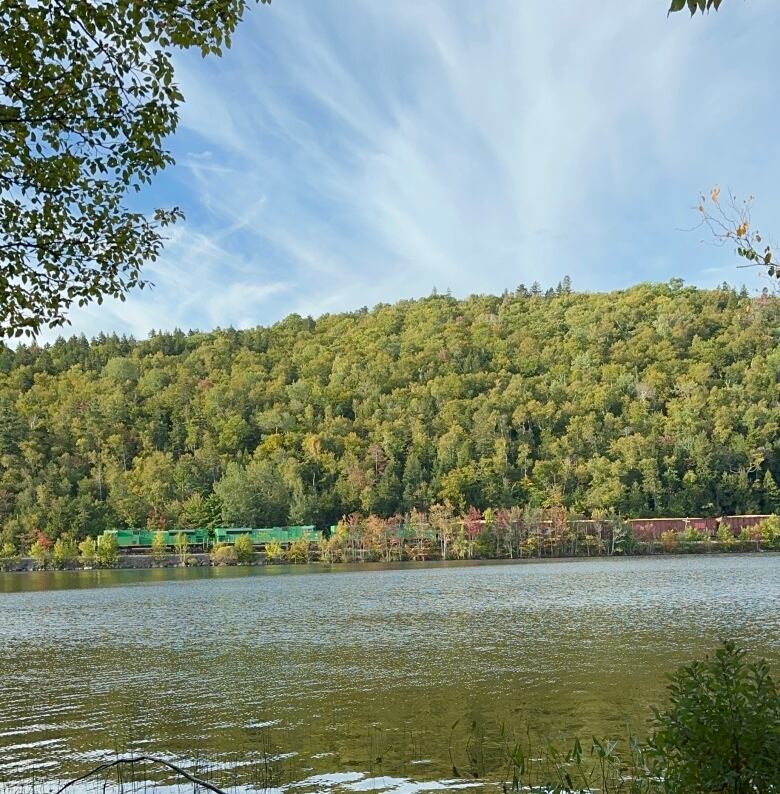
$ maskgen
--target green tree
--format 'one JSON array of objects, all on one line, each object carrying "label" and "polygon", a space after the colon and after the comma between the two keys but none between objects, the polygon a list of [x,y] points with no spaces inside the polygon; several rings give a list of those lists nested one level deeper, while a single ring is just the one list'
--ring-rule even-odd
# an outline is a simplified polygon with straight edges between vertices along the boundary
[{"label": "green tree", "polygon": [[186,561],[187,554],[189,549],[189,544],[187,534],[180,531],[175,535],[174,546],[175,550],[180,559],[180,562],[184,565]]},{"label": "green tree", "polygon": [[690,792],[730,792],[734,794],[768,794],[775,791],[780,767],[780,694],[765,661],[747,664],[744,651],[727,641],[713,656],[681,668],[672,678],[670,707],[655,713],[655,726],[651,747],[656,756],[655,772],[664,782],[664,790],[670,794],[686,794]]},{"label": "green tree", "polygon": [[116,565],[118,561],[118,543],[115,534],[105,533],[98,538],[96,553],[97,551],[97,560],[100,565],[104,567],[112,567]]},{"label": "green tree", "polygon": [[455,533],[454,518],[452,508],[448,502],[444,504],[436,504],[431,507],[428,518],[431,526],[435,531],[438,537],[442,560],[448,559],[448,546],[452,541]]},{"label": "green tree", "polygon": [[287,559],[290,563],[301,564],[309,562],[310,552],[308,538],[305,537],[298,540],[292,541],[289,546],[287,552]]},{"label": "green tree", "polygon": [[79,554],[79,560],[83,566],[93,566],[97,559],[97,544],[92,536],[88,536],[78,544]]},{"label": "green tree", "polygon": [[154,533],[151,543],[151,551],[152,559],[156,562],[162,561],[167,555],[168,548],[167,550],[166,534],[161,530]]},{"label": "green tree", "polygon": [[255,552],[251,537],[249,534],[244,534],[236,538],[233,548],[234,548],[237,559],[239,563],[250,563],[254,561],[255,557]]},{"label": "green tree", "polygon": [[174,79],[173,50],[196,48],[204,54],[221,54],[246,7],[245,0],[187,3],[176,0],[101,0],[85,3],[64,0],[36,3],[6,1],[0,2],[0,73],[3,77],[0,107],[0,283],[0,335],[36,334],[43,326],[63,325],[68,307],[112,296],[123,298],[127,291],[145,283],[140,274],[142,263],[155,260],[162,249],[164,228],[182,216],[178,208],[142,212],[129,208],[128,196],[139,190],[174,159],[162,144],[177,128],[179,106],[183,98]]},{"label": "green tree", "polygon": [[773,549],[780,549],[780,516],[773,514],[761,522],[757,527],[757,531],[762,543],[766,548]]},{"label": "green tree", "polygon": [[275,562],[284,559],[284,550],[279,542],[275,541],[271,541],[266,543],[264,551],[266,561],[271,562]]},{"label": "green tree", "polygon": [[[142,341],[113,336],[61,340],[51,345],[0,349],[0,540],[27,550],[36,526],[54,539],[62,533],[99,535],[105,527],[275,526],[290,523],[293,516],[325,526],[366,507],[380,520],[450,501],[463,514],[471,507],[500,509],[558,503],[567,510],[592,516],[607,507],[626,517],[771,513],[780,465],[776,387],[780,301],[772,296],[754,299],[726,285],[709,291],[674,283],[643,284],[616,293],[559,293],[546,298],[479,295],[462,301],[443,296],[376,307],[369,312],[323,316],[315,324],[294,316],[272,327],[202,333],[160,333]],[[515,556],[520,546],[519,526],[501,518],[491,530],[502,555]],[[243,416],[248,428],[231,450],[222,434],[224,416]],[[358,556],[364,540],[358,521],[342,548],[347,558]]]},{"label": "green tree", "polygon": [[52,554],[54,563],[58,567],[63,567],[73,564],[78,560],[79,554],[79,550],[75,539],[69,534],[63,534],[55,541]]},{"label": "green tree", "polygon": [[172,453],[156,450],[137,456],[127,476],[128,487],[147,511],[147,526],[152,529],[167,525],[173,517],[169,508],[174,498],[174,462]]},{"label": "green tree", "polygon": [[764,476],[762,488],[763,494],[764,510],[773,513],[780,512],[780,488],[774,478],[770,470],[767,469]]},{"label": "green tree", "polygon": [[29,555],[35,562],[37,567],[44,570],[48,565],[51,559],[51,552],[49,548],[42,545],[37,539],[30,547],[29,551]]},{"label": "green tree", "polygon": [[716,533],[716,541],[727,548],[732,547],[736,542],[732,529],[727,522],[723,521],[719,524]]},{"label": "green tree", "polygon": [[257,527],[282,525],[286,522],[289,493],[282,478],[274,465],[268,461],[256,460],[243,467],[235,463],[228,464],[225,473],[220,481],[215,484],[214,489],[222,504],[222,518],[227,526],[250,526]]},{"label": "green tree", "polygon": [[44,533],[37,529],[35,532],[36,539],[30,547],[29,552],[29,556],[35,561],[37,568],[45,569],[51,561],[52,555],[52,540]]},{"label": "green tree", "polygon": [[204,497],[201,493],[195,493],[182,502],[179,516],[181,525],[187,528],[209,528],[217,525],[221,511],[221,505],[215,504],[216,500]]},{"label": "green tree", "polygon": [[13,565],[17,559],[16,547],[11,542],[5,542],[0,549],[0,570],[5,570]]}]

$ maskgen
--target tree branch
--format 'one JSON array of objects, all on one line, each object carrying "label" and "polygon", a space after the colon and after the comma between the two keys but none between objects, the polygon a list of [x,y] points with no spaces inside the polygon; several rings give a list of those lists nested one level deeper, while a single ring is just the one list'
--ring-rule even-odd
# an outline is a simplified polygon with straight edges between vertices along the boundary
[{"label": "tree branch", "polygon": [[180,767],[164,759],[153,756],[132,756],[120,757],[112,761],[99,765],[88,772],[68,782],[58,789],[54,794],[60,794],[76,784],[85,780],[102,771],[124,764],[134,764],[140,762],[154,763],[167,767],[192,783],[201,786],[215,794],[226,794],[226,792],[210,783],[189,773]]}]

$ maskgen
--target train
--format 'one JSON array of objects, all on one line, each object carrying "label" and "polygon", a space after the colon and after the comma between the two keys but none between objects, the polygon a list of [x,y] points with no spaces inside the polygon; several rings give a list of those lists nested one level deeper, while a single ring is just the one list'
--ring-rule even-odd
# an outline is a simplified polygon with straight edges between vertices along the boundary
[{"label": "train", "polygon": [[715,517],[692,517],[680,518],[676,517],[627,519],[625,523],[628,525],[634,538],[640,541],[653,541],[658,540],[663,532],[670,531],[678,533],[691,529],[710,537],[714,537],[716,532],[721,525],[727,525],[735,537],[744,529],[751,529],[772,516],[765,514],[752,514]]},{"label": "train", "polygon": [[[274,542],[285,548],[298,541],[305,540],[314,545],[327,539],[337,530],[334,525],[328,530],[317,529],[314,525],[300,525],[261,528],[241,527],[228,527],[162,530],[163,544],[169,548],[175,548],[180,533],[186,538],[188,549],[195,551],[207,551],[215,545],[234,545],[239,537],[249,535],[253,546],[261,550],[268,544]],[[721,517],[626,519],[625,523],[636,540],[647,542],[657,541],[665,531],[682,532],[692,529],[711,538],[724,522],[735,537],[743,529],[755,527],[769,515],[742,515]],[[119,551],[134,552],[151,551],[156,532],[148,529],[109,529],[100,536],[114,535]],[[439,539],[436,530],[428,524],[413,527],[399,522],[393,526],[391,532],[394,542],[402,544],[423,539],[435,542]],[[599,534],[603,531],[609,532],[615,520],[600,521],[577,518],[566,521],[570,528],[584,534]],[[542,530],[552,528],[554,522],[543,519],[537,522]],[[484,526],[484,521],[475,522]]]},{"label": "train", "polygon": [[[177,536],[182,535],[186,538],[189,551],[205,551],[216,545],[234,545],[238,537],[249,535],[253,546],[263,549],[267,544],[275,542],[286,548],[295,541],[306,540],[311,543],[317,543],[325,537],[325,533],[311,525],[262,528],[206,528],[163,530],[160,532],[165,547],[175,548],[177,544]],[[131,552],[151,551],[156,531],[145,529],[110,529],[104,531],[100,537],[113,536],[120,551]]]}]

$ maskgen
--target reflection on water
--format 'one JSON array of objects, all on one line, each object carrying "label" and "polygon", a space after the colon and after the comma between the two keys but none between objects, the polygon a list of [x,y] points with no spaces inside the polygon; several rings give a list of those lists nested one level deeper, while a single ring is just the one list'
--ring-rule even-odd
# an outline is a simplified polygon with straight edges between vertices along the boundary
[{"label": "reflection on water", "polygon": [[469,776],[477,747],[481,773],[499,770],[501,728],[555,738],[643,729],[651,703],[664,699],[664,673],[713,647],[720,636],[735,637],[751,651],[780,662],[780,555],[560,561],[537,564],[422,564],[397,568],[268,568],[74,572],[0,575],[0,781],[65,778],[116,752],[148,752],[185,764],[199,762],[239,783],[256,781],[268,787],[304,786],[321,791],[333,785],[357,792],[376,786],[401,794],[452,786],[453,764]]}]

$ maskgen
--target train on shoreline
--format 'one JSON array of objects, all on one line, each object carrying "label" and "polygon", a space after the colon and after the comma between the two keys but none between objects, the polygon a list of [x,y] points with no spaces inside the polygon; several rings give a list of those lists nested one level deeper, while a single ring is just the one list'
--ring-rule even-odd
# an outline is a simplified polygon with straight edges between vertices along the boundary
[{"label": "train on shoreline", "polygon": [[[248,535],[255,548],[262,550],[267,544],[276,543],[285,548],[296,542],[304,541],[315,545],[331,537],[337,527],[333,526],[327,530],[317,529],[313,524],[265,528],[231,527],[161,530],[162,542],[167,549],[177,548],[177,538],[183,536],[189,550],[205,552],[217,545],[233,546],[239,537]],[[752,529],[769,515],[741,515],[720,517],[612,519],[600,521],[589,519],[570,519],[566,522],[574,531],[585,535],[610,531],[615,521],[622,523],[637,541],[657,541],[663,533],[669,531],[677,533],[693,530],[705,536],[713,537],[718,529],[725,524],[736,537],[742,529]],[[101,537],[114,536],[118,550],[128,552],[150,551],[157,532],[148,529],[111,529],[103,532]],[[398,522],[390,530],[398,542],[404,543],[422,538],[434,542],[438,539],[436,530],[429,525],[412,527]],[[548,520],[540,520],[539,529],[550,529],[554,523]]]},{"label": "train on shoreline", "polygon": [[[260,548],[274,542],[285,548],[297,541],[320,542],[327,534],[311,525],[262,528],[208,528],[164,530],[160,531],[162,542],[166,548],[176,549],[180,535],[186,540],[188,551],[207,551],[215,545],[233,545],[240,536],[249,536],[253,546]],[[98,539],[108,536],[114,536],[119,551],[139,552],[151,551],[153,542],[158,532],[146,529],[113,529],[104,531]]]}]

